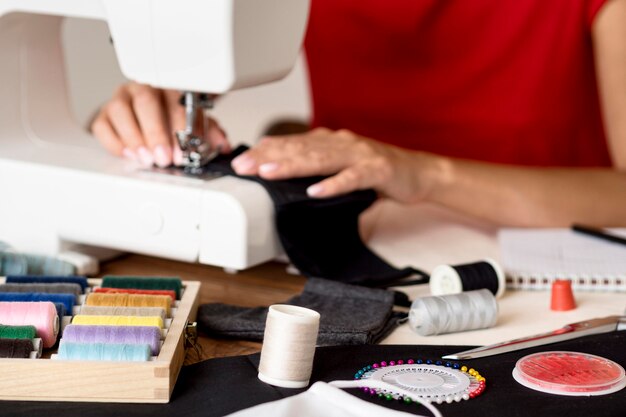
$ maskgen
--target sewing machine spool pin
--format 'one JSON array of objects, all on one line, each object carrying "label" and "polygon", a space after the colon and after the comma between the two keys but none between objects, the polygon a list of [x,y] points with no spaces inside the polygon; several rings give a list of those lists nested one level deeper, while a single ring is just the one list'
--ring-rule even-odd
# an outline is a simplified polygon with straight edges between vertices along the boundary
[{"label": "sewing machine spool pin", "polygon": [[[175,134],[178,144],[182,152],[182,161],[185,171],[191,174],[201,173],[203,167],[220,153],[220,146],[214,146],[204,138],[210,127],[209,111],[213,108],[213,106],[216,95],[186,91],[181,94],[180,103],[185,107],[186,125],[184,130],[175,131]],[[200,132],[194,132],[198,118],[202,121]]]}]

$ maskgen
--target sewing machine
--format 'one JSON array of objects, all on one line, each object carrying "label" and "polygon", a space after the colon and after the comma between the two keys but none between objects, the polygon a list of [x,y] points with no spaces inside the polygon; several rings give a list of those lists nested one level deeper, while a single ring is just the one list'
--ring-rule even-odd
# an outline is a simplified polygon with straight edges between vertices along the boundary
[{"label": "sewing machine", "polygon": [[[202,106],[206,97],[276,80],[287,74],[296,59],[307,20],[309,0],[0,0],[0,238],[19,250],[52,255],[76,243],[212,265],[239,270],[274,258],[282,252],[274,229],[272,203],[263,189],[256,183],[230,177],[208,179],[186,175],[171,175],[143,170],[106,153],[87,132],[74,121],[69,109],[60,34],[63,16],[103,20],[108,23],[121,70],[130,79],[155,86],[183,91],[188,112]],[[192,141],[193,132],[188,129],[176,133],[189,167],[205,163],[212,155]]]}]

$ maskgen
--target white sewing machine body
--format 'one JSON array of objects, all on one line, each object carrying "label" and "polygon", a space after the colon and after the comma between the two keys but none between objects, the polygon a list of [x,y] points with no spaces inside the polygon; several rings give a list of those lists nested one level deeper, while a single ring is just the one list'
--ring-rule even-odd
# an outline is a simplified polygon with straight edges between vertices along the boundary
[{"label": "white sewing machine body", "polygon": [[69,109],[60,34],[63,15],[108,21],[121,70],[129,79],[159,87],[219,94],[234,89],[273,81],[287,74],[295,61],[306,23],[309,0],[132,0],[0,0],[0,238],[19,250],[53,254],[71,244],[78,243],[236,269],[242,269],[274,258],[282,252],[273,226],[273,206],[265,191],[256,183],[229,177],[207,180],[146,172],[106,153],[73,119]]}]

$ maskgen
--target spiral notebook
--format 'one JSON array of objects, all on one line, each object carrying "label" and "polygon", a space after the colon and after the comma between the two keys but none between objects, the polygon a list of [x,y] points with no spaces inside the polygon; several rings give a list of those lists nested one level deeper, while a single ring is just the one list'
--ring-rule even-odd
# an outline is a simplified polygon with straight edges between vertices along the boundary
[{"label": "spiral notebook", "polygon": [[[626,246],[573,232],[569,229],[501,229],[498,234],[502,262],[507,278],[507,289],[541,290],[550,289],[554,279],[569,279],[574,290],[585,291],[601,291],[626,292]],[[626,237],[626,229],[610,229],[612,233]]]}]

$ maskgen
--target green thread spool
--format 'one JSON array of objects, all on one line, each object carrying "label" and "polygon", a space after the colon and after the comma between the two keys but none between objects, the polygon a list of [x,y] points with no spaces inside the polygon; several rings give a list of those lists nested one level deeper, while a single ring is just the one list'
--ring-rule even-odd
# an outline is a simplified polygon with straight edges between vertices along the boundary
[{"label": "green thread spool", "polygon": [[180,278],[172,277],[155,277],[133,276],[103,276],[101,287],[106,288],[140,289],[155,290],[172,290],[176,292],[176,298],[180,300],[180,295],[182,287],[182,282]]},{"label": "green thread spool", "polygon": [[0,339],[34,339],[36,336],[36,328],[33,326],[14,326],[0,325]]}]

